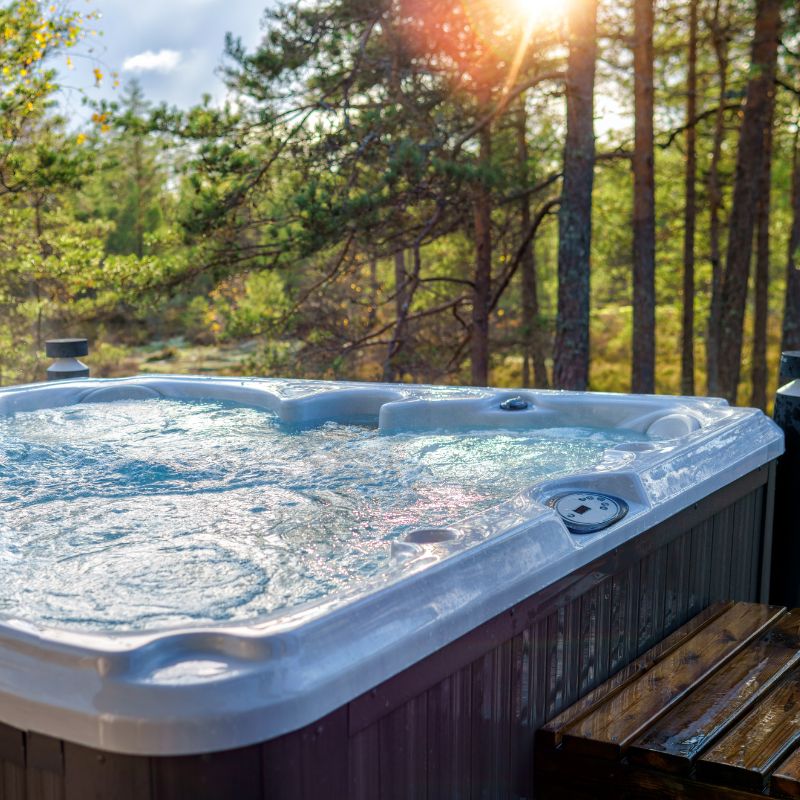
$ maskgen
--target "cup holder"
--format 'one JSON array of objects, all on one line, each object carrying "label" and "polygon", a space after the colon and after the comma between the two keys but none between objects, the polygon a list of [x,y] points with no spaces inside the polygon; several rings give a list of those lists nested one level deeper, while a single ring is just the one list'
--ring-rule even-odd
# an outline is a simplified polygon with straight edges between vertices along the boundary
[{"label": "cup holder", "polygon": [[404,538],[403,542],[414,544],[436,544],[455,541],[459,538],[459,532],[451,528],[420,528],[409,532]]}]

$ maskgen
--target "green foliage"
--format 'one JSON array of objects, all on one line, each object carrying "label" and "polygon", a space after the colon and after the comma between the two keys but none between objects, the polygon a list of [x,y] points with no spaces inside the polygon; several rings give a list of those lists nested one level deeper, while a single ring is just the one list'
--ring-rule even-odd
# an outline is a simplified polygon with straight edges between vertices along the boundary
[{"label": "green foliage", "polygon": [[[50,107],[56,77],[46,68],[49,54],[79,42],[84,21],[72,11],[46,12],[31,0],[18,0],[0,9],[0,29],[10,28],[0,48],[4,148],[0,169],[0,381],[26,380],[43,375],[38,359],[46,336],[84,333],[102,341],[93,366],[110,375],[116,360],[130,367],[132,348],[154,341],[187,342],[218,351],[245,340],[249,349],[240,369],[265,374],[433,381],[468,380],[475,254],[474,199],[485,190],[491,203],[492,270],[491,333],[494,382],[520,383],[523,346],[533,329],[541,332],[549,355],[555,331],[558,229],[555,218],[563,153],[563,29],[554,21],[526,31],[504,4],[449,0],[316,0],[268,6],[262,42],[251,51],[229,35],[223,71],[234,102],[217,108],[209,99],[191,109],[152,108],[133,82],[116,103],[97,105],[91,128],[74,136]],[[627,390],[630,382],[631,273],[630,74],[620,33],[629,23],[627,5],[603,3],[598,84],[598,149],[603,155],[595,170],[592,264],[592,389]],[[659,391],[678,390],[683,226],[685,8],[675,0],[657,3],[657,265]],[[751,6],[701,0],[700,91],[696,325],[697,385],[701,386],[711,274],[709,246],[709,182],[717,77],[710,21],[719,6],[729,62],[721,160],[723,239],[734,169],[739,106],[747,77]],[[778,347],[797,103],[793,93],[778,94],[773,185],[770,358]],[[523,315],[519,257],[522,200],[544,217],[534,240],[540,310],[535,320]],[[781,80],[796,83],[797,16],[788,9]],[[515,121],[524,105],[528,162],[522,163]],[[481,154],[477,136],[491,117],[491,154]]]}]

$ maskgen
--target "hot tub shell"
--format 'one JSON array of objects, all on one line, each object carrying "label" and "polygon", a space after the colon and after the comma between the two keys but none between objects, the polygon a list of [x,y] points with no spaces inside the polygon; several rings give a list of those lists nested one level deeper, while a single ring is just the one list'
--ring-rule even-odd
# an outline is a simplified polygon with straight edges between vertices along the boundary
[{"label": "hot tub shell", "polygon": [[[774,461],[782,451],[782,435],[758,410],[733,408],[719,400],[575,393],[246,379],[140,377],[116,381],[86,380],[0,390],[0,414],[75,403],[158,397],[229,400],[269,408],[290,424],[373,421],[384,431],[569,425],[659,430],[673,438],[612,448],[600,464],[588,471],[540,482],[512,500],[453,526],[456,535],[434,543],[400,542],[389,572],[342,595],[242,624],[113,635],[46,629],[8,618],[0,626],[0,798],[32,797],[31,787],[46,784],[65,797],[411,797],[530,796],[531,735],[536,728],[713,601],[768,599]],[[581,536],[570,534],[547,500],[571,490],[602,492],[623,498],[631,509],[625,518],[603,532]],[[502,402],[517,395],[529,404],[524,410],[503,411]]]}]

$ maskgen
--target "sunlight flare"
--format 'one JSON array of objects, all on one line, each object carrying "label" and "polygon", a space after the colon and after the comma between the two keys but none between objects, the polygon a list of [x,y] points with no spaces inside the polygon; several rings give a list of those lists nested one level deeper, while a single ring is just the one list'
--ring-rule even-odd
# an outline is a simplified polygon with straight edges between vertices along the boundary
[{"label": "sunlight flare", "polygon": [[507,0],[515,13],[520,15],[526,26],[534,26],[537,24],[552,20],[559,16],[562,12],[565,3],[556,0]]}]

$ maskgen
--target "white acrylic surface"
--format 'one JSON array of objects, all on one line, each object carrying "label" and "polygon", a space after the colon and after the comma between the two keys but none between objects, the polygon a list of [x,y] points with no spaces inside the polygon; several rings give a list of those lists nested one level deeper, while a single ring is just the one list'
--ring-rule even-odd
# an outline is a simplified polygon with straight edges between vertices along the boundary
[{"label": "white acrylic surface", "polygon": [[[784,445],[779,429],[758,410],[731,408],[722,400],[647,396],[229,378],[139,377],[119,380],[82,380],[0,389],[0,414],[86,402],[153,397],[221,399],[268,408],[290,423],[311,425],[327,420],[346,422],[375,418],[384,431],[569,425],[624,428],[676,438],[615,446],[592,470],[535,484],[514,499],[444,531],[415,531],[393,549],[394,568],[370,585],[266,619],[241,624],[116,635],[45,629],[13,618],[0,622],[0,721],[102,749],[139,754],[180,754],[226,749],[272,738],[310,723],[562,577],[781,454]],[[546,501],[571,491],[604,493],[622,498],[630,507],[626,517],[605,531],[580,537],[570,534]],[[503,411],[499,403],[517,395],[529,402],[527,410]]]}]

